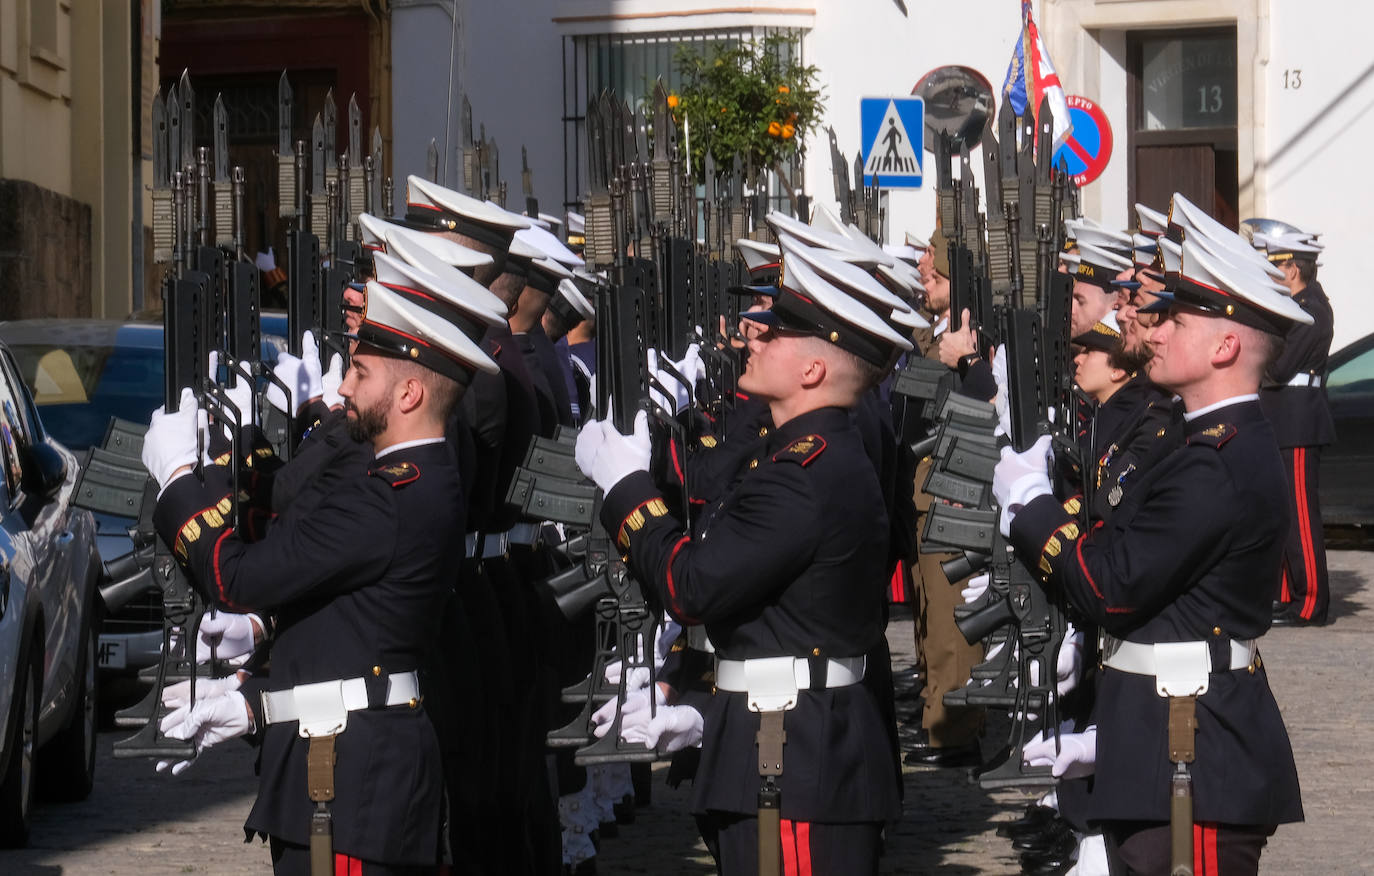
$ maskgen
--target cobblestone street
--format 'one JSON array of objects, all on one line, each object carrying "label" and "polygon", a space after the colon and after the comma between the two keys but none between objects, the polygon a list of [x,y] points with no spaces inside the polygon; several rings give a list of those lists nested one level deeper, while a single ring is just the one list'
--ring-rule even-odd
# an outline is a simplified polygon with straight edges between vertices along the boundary
[{"label": "cobblestone street", "polygon": [[[1374,552],[1334,551],[1330,554],[1333,624],[1322,629],[1273,630],[1261,643],[1270,680],[1286,719],[1302,782],[1307,823],[1281,828],[1263,858],[1263,873],[1374,873],[1374,838],[1367,829],[1368,813],[1374,809],[1374,761],[1366,755],[1374,738],[1374,661],[1362,647],[1374,630]],[[226,745],[177,779],[155,774],[151,762],[112,760],[109,747],[124,731],[102,733],[96,787],[88,801],[71,805],[42,805],[36,812],[30,849],[0,854],[0,874],[117,874],[135,876],[175,873],[270,873],[269,853],[259,843],[243,844],[240,827],[253,797],[252,752],[243,745]],[[996,822],[1013,818],[1028,797],[1020,792],[985,792],[967,782],[963,770],[905,769],[905,818],[890,835],[883,873],[1011,874],[1019,871],[1008,841],[995,836]],[[602,846],[600,874],[706,874],[714,871],[684,807],[689,788],[672,791],[662,784],[663,767],[655,775],[653,804]],[[912,650],[909,615],[895,615],[888,632],[900,689],[910,686]],[[898,702],[899,716],[911,713],[912,700]],[[993,750],[1002,740],[989,737],[983,748]],[[998,733],[1005,723],[989,722]]]}]

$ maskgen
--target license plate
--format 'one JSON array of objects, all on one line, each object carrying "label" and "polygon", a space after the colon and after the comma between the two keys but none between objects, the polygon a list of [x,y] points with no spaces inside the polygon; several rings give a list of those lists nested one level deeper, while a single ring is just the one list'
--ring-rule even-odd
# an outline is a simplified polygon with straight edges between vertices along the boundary
[{"label": "license plate", "polygon": [[121,639],[106,638],[102,637],[99,641],[98,652],[98,661],[97,665],[101,668],[118,669],[126,668],[127,663],[126,648],[127,643]]}]

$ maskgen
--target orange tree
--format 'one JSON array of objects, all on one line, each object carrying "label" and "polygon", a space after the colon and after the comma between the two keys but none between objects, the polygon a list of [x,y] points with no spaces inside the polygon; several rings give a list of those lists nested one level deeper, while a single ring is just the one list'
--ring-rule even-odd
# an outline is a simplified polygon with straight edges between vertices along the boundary
[{"label": "orange tree", "polygon": [[[706,149],[711,149],[717,168],[731,167],[736,153],[756,171],[789,162],[802,147],[803,139],[818,126],[824,106],[822,87],[817,83],[818,67],[799,63],[800,47],[798,38],[773,33],[760,40],[713,44],[705,53],[680,45],[674,60],[682,85],[669,99],[678,126],[689,119],[693,173],[702,175]],[[680,129],[679,146],[685,142]]]}]

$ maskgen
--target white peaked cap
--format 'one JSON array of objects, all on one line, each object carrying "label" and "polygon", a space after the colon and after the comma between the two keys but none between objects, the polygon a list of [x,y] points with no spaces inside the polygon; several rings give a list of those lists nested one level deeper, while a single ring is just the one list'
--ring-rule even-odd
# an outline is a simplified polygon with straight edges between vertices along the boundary
[{"label": "white peaked cap", "polygon": [[416,362],[464,384],[470,381],[473,372],[499,373],[498,365],[462,329],[378,282],[370,280],[367,284],[367,307],[357,335],[360,343],[377,347]]},{"label": "white peaked cap", "polygon": [[[456,270],[444,264],[422,250],[417,253],[430,261],[426,264],[414,264],[400,257],[399,247],[395,253],[375,253],[376,283],[416,290],[439,302],[473,317],[487,325],[498,326],[504,323],[507,309],[503,302],[488,290]],[[444,276],[433,272],[428,268],[442,268],[452,273]],[[454,275],[462,278],[466,283],[455,281]]]},{"label": "white peaked cap", "polygon": [[[808,267],[843,293],[870,308],[884,319],[913,327],[928,327],[928,322],[918,315],[899,297],[885,287],[869,273],[855,265],[836,258],[833,253],[817,248],[807,246],[785,232],[779,232],[779,240],[784,256],[784,268],[790,260],[799,259],[807,263]],[[899,313],[912,315],[897,321],[892,314]]]},{"label": "white peaked cap", "polygon": [[408,252],[420,247],[451,267],[461,269],[470,269],[492,264],[494,260],[492,256],[475,250],[435,233],[422,231],[395,224],[387,223],[383,229],[384,240],[390,245],[393,241],[398,241],[397,245],[406,245]]},{"label": "white peaked cap", "polygon": [[410,175],[407,179],[407,202],[409,206],[415,206],[458,215],[477,223],[512,233],[530,225],[530,220],[487,201],[483,201],[432,182],[416,175]]},{"label": "white peaked cap", "polygon": [[579,267],[584,264],[584,260],[573,252],[551,232],[538,227],[532,227],[516,232],[515,239],[531,247],[539,252],[540,256],[549,258],[562,264],[572,267]]},{"label": "white peaked cap", "polygon": [[561,280],[558,287],[558,295],[568,301],[574,310],[585,320],[593,320],[595,316],[595,311],[592,304],[577,286],[572,278]]}]

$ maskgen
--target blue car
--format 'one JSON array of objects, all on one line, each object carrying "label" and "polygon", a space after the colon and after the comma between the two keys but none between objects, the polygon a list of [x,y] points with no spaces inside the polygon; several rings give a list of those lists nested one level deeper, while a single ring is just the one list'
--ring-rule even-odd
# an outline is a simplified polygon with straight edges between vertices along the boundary
[{"label": "blue car", "polygon": [[[165,373],[162,323],[84,319],[36,319],[0,323],[0,339],[10,348],[50,435],[82,459],[89,447],[100,447],[112,417],[146,425],[153,410],[163,403]],[[95,513],[97,541],[103,568],[101,588],[106,614],[99,638],[97,665],[106,673],[131,674],[160,660],[162,619],[160,591],[152,587],[132,593],[115,586],[121,577],[118,570],[133,549],[129,531],[136,521],[129,517]],[[262,360],[274,365],[278,351],[286,349],[286,315],[266,312],[261,316]]]}]

